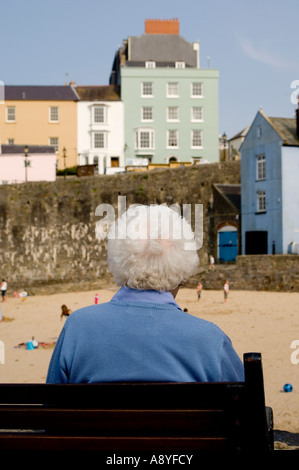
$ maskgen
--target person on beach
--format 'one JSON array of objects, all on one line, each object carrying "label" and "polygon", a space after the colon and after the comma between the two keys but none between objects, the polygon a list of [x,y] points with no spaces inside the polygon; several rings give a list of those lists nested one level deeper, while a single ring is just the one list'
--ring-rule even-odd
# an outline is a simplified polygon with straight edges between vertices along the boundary
[{"label": "person on beach", "polygon": [[224,302],[226,302],[228,297],[229,291],[229,282],[230,281],[226,280],[223,288],[224,292]]},{"label": "person on beach", "polygon": [[64,319],[62,318],[65,317],[69,317],[72,312],[64,303],[61,307],[61,311],[60,320]]},{"label": "person on beach", "polygon": [[196,290],[197,291],[197,295],[198,301],[200,301],[202,289],[202,283],[200,282],[198,282]]},{"label": "person on beach", "polygon": [[209,270],[214,270],[215,268],[215,261],[213,256],[211,254],[210,256],[210,261]]},{"label": "person on beach", "polygon": [[3,303],[6,299],[7,283],[5,280],[6,279],[2,279],[1,287],[1,291],[2,301]]},{"label": "person on beach", "polygon": [[177,294],[184,281],[197,272],[199,260],[194,235],[190,226],[178,213],[165,205],[146,206],[135,205],[129,207],[112,226],[108,235],[108,265],[116,283],[120,288],[109,302],[82,308],[72,313],[65,323],[54,349],[47,375],[47,383],[84,383],[140,381],[165,382],[244,381],[243,365],[226,334],[214,324],[183,311],[175,300]]}]

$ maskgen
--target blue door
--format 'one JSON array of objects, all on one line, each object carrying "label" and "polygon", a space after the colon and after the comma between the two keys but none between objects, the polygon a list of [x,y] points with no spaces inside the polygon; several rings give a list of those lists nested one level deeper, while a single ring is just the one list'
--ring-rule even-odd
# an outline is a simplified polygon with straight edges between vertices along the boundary
[{"label": "blue door", "polygon": [[219,234],[219,261],[235,261],[238,253],[238,232],[236,231],[226,231],[222,232],[218,232]]}]

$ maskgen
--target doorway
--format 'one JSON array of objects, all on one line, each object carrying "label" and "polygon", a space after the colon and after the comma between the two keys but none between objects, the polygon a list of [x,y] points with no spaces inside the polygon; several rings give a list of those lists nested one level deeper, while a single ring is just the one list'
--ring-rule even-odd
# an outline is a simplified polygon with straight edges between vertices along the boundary
[{"label": "doorway", "polygon": [[249,231],[245,233],[245,254],[247,255],[266,254],[268,253],[268,232],[266,231]]},{"label": "doorway", "polygon": [[220,262],[231,262],[235,261],[238,254],[238,233],[236,228],[232,230],[220,230],[218,233],[218,258]]}]

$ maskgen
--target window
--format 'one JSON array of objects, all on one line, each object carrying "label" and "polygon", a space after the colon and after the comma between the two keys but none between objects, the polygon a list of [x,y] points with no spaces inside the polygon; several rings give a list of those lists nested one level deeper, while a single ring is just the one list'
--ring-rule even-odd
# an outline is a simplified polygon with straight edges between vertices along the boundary
[{"label": "window", "polygon": [[51,106],[50,109],[50,122],[58,122],[59,120],[59,108],[56,106]]},{"label": "window", "polygon": [[6,109],[6,121],[11,122],[15,122],[16,120],[16,108],[13,106],[8,106]]},{"label": "window", "polygon": [[53,147],[54,147],[56,153],[57,151],[58,153],[59,141],[58,137],[50,137],[49,140],[49,145]]},{"label": "window", "polygon": [[156,65],[155,61],[146,61],[145,64],[145,68],[155,68],[156,66]]},{"label": "window", "polygon": [[178,131],[176,130],[168,130],[167,135],[167,147],[178,147]]},{"label": "window", "polygon": [[262,135],[262,129],[261,125],[258,125],[257,128],[257,136],[259,139]]},{"label": "window", "polygon": [[256,158],[256,179],[259,180],[264,180],[266,177],[266,162],[265,155],[258,155]]},{"label": "window", "polygon": [[196,83],[192,83],[192,87],[191,92],[192,97],[202,97],[203,95],[203,84],[199,82],[194,82]]},{"label": "window", "polygon": [[179,108],[177,107],[168,107],[167,110],[167,120],[170,121],[178,121],[179,119]]},{"label": "window", "polygon": [[150,129],[138,129],[136,132],[136,148],[139,149],[153,149],[154,147],[154,131]]},{"label": "window", "polygon": [[180,69],[186,68],[185,67],[185,62],[183,61],[177,61],[175,64],[175,68]]},{"label": "window", "polygon": [[106,133],[104,132],[97,132],[95,133],[94,134],[94,143],[93,147],[96,148],[105,148],[106,146]]},{"label": "window", "polygon": [[257,194],[257,212],[266,212],[266,195],[265,191],[258,191]]},{"label": "window", "polygon": [[93,109],[93,122],[96,123],[105,123],[106,121],[106,111],[104,106],[95,106]]},{"label": "window", "polygon": [[153,119],[153,108],[151,107],[143,107],[142,110],[142,120],[145,121],[152,121]]},{"label": "window", "polygon": [[203,146],[202,137],[202,130],[192,130],[192,147],[201,147]]},{"label": "window", "polygon": [[10,145],[14,145],[14,138],[8,138],[7,140],[7,144]]},{"label": "window", "polygon": [[203,108],[201,107],[192,107],[191,112],[191,120],[194,121],[203,121]]},{"label": "window", "polygon": [[178,97],[179,95],[179,84],[175,82],[171,82],[167,83],[167,96],[170,97]]},{"label": "window", "polygon": [[153,86],[152,82],[143,82],[142,85],[142,96],[145,97],[152,97],[153,95]]}]

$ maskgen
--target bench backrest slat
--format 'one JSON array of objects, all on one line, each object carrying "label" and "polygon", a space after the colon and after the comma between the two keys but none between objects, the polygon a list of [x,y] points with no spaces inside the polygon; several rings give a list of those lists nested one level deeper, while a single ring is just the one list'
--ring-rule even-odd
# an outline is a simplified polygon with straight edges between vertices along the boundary
[{"label": "bench backrest slat", "polygon": [[165,451],[174,453],[192,451],[209,451],[240,450],[233,443],[224,438],[202,438],[198,437],[188,438],[180,438],[172,437],[168,439],[147,437],[138,438],[120,437],[116,438],[106,437],[88,437],[42,436],[40,435],[36,436],[12,435],[8,437],[6,436],[0,439],[0,449],[11,450],[59,450],[92,450],[117,452],[118,451],[132,452],[145,451]]},{"label": "bench backrest slat", "polygon": [[180,436],[184,430],[184,436],[229,436],[238,432],[234,417],[220,410],[123,410],[94,410],[50,409],[39,409],[29,408],[25,410],[18,407],[14,409],[0,410],[1,429],[18,429],[45,430],[54,434],[76,434],[89,435],[96,434],[100,436],[128,436],[132,435],[145,436]]},{"label": "bench backrest slat", "polygon": [[90,384],[0,384],[0,404],[41,404],[59,407],[75,407],[116,408],[114,407],[133,409],[173,409],[179,407],[189,409],[196,408],[200,402],[200,408],[222,407],[234,402],[245,393],[245,383],[222,383],[112,383]]}]

